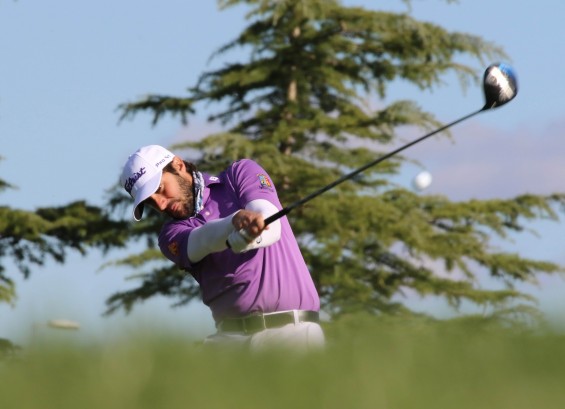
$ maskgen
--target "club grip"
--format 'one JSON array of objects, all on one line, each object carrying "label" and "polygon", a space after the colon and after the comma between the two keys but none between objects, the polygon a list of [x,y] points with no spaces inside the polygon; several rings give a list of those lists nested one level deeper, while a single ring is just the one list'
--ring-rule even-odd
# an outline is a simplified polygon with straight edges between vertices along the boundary
[{"label": "club grip", "polygon": [[265,225],[268,225],[286,215],[290,212],[291,208],[285,207],[276,213],[268,217],[263,221],[265,221]]}]

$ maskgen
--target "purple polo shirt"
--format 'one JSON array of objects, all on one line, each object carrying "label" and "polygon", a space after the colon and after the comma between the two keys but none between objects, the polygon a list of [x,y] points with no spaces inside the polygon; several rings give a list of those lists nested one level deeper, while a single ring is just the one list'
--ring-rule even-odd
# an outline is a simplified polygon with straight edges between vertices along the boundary
[{"label": "purple polo shirt", "polygon": [[319,298],[311,277],[290,226],[286,217],[281,218],[281,238],[273,245],[239,254],[235,254],[229,249],[208,255],[196,263],[191,263],[187,256],[187,242],[192,230],[212,220],[226,217],[243,208],[252,200],[265,199],[275,205],[278,209],[282,208],[274,186],[265,170],[252,160],[245,159],[235,162],[217,177],[204,175],[206,185],[203,197],[203,209],[195,216],[187,219],[170,221],[163,226],[159,238],[159,245],[163,254],[181,268],[189,271],[200,285],[203,302],[210,307],[214,318],[217,322],[227,317],[237,317],[256,312],[270,312],[296,309],[319,311]]}]

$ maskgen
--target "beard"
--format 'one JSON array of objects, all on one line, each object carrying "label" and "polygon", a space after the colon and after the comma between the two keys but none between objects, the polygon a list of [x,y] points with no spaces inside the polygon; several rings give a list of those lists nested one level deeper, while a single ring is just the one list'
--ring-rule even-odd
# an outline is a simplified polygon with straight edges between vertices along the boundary
[{"label": "beard", "polygon": [[193,185],[179,175],[175,175],[178,182],[180,193],[181,191],[181,197],[175,201],[171,202],[167,208],[166,213],[171,217],[175,219],[186,219],[194,214],[194,200]]}]

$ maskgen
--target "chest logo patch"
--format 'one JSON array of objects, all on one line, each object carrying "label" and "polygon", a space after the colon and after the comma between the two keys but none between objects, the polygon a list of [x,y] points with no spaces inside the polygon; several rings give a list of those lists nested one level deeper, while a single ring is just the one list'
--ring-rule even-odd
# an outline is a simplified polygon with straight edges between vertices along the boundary
[{"label": "chest logo patch", "polygon": [[176,242],[172,242],[168,245],[168,249],[172,255],[177,256],[178,256],[178,242],[174,241]]},{"label": "chest logo patch", "polygon": [[272,184],[270,180],[266,175],[262,174],[258,174],[258,177],[261,189],[262,188],[272,188]]}]

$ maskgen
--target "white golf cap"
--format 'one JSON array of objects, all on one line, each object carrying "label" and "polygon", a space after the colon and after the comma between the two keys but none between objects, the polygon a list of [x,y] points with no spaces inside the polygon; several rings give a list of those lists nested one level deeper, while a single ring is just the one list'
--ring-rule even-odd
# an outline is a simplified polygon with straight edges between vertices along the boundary
[{"label": "white golf cap", "polygon": [[120,182],[126,191],[131,195],[134,200],[133,216],[136,221],[140,221],[143,213],[144,206],[142,202],[151,196],[158,189],[162,175],[162,169],[173,160],[174,154],[159,145],[149,145],[139,149],[131,155],[129,157],[123,169]]}]

